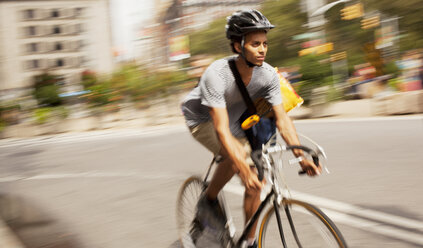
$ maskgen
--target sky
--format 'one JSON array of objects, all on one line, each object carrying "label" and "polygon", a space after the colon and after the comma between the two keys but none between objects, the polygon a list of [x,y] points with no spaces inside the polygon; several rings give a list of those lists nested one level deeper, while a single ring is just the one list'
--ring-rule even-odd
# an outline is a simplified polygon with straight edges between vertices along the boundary
[{"label": "sky", "polygon": [[129,59],[134,50],[132,42],[136,37],[136,33],[145,23],[145,21],[151,19],[154,12],[154,0],[110,0],[112,33],[113,41],[115,48],[119,50],[124,52],[123,57],[125,59]]}]

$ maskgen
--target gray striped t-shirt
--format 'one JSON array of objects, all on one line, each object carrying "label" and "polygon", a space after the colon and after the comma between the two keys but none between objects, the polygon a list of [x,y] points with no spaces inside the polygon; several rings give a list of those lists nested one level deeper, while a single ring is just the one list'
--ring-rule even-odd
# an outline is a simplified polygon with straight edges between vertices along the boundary
[{"label": "gray striped t-shirt", "polygon": [[[244,133],[240,127],[239,119],[242,114],[247,108],[237,85],[234,77],[229,65],[228,60],[235,57],[228,57],[226,58],[217,60],[210,65],[203,74],[197,87],[195,88],[187,95],[182,104],[182,109],[186,122],[189,127],[193,127],[201,123],[211,121],[209,111],[209,107],[222,108],[226,108],[229,116],[229,124],[232,134],[236,137],[243,137]],[[250,96],[253,101],[258,98],[263,97],[274,106],[282,103],[282,99],[280,89],[279,78],[274,68],[264,62],[261,67],[254,67],[251,80],[246,88]]]}]

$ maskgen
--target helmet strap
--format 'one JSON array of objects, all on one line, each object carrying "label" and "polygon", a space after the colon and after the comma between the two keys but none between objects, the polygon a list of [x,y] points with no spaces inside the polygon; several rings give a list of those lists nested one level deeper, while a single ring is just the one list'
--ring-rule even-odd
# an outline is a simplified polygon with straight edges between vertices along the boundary
[{"label": "helmet strap", "polygon": [[245,55],[245,50],[244,46],[245,42],[245,35],[242,36],[241,45],[241,54],[240,54],[241,56],[245,61],[248,67],[251,67],[258,66],[254,64],[247,60],[246,56]]}]

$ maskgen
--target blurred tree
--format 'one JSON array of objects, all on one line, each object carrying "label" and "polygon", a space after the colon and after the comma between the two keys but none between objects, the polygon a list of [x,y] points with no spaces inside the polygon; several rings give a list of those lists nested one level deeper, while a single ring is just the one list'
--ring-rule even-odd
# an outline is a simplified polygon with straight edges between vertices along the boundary
[{"label": "blurred tree", "polygon": [[263,3],[261,11],[276,27],[270,31],[268,35],[269,43],[269,52],[266,59],[271,65],[281,65],[294,59],[295,63],[298,57],[298,52],[301,48],[301,44],[300,41],[293,41],[293,36],[305,33],[309,30],[304,25],[307,21],[307,14],[301,11],[300,4],[298,0],[271,1],[269,0]]},{"label": "blurred tree", "polygon": [[[263,3],[261,10],[264,15],[277,27],[269,32],[268,38],[269,40],[269,52],[266,60],[271,64],[281,64],[285,61],[297,57],[297,53],[300,48],[300,43],[292,40],[292,35],[300,34],[308,30],[302,25],[307,22],[307,15],[300,10],[300,5],[298,0],[286,0],[282,1],[268,0]],[[219,57],[231,54],[230,44],[225,35],[226,18],[223,17],[211,23],[210,26],[202,30],[195,32],[190,35],[190,47],[192,55],[207,54],[211,54]]]},{"label": "blurred tree", "polygon": [[387,17],[393,17],[395,16],[400,17],[399,22],[399,29],[401,33],[405,35],[400,42],[402,50],[414,49],[423,47],[423,32],[421,32],[423,25],[423,5],[421,0],[393,1],[395,0],[380,0],[376,1],[368,0],[362,0],[366,11],[378,10],[382,13]]},{"label": "blurred tree", "polygon": [[231,53],[230,45],[226,38],[225,31],[226,20],[224,17],[213,22],[206,28],[195,32],[190,35],[190,51],[192,55],[207,54],[211,54],[219,56],[226,55]]},{"label": "blurred tree", "polygon": [[314,88],[326,85],[332,85],[333,82],[332,77],[332,73],[328,57],[327,55],[307,55],[299,58],[300,71],[299,71],[302,75],[302,81],[298,89],[298,94],[303,98],[306,105],[309,104],[312,96],[312,91]]},{"label": "blurred tree", "polygon": [[33,95],[37,100],[39,105],[44,106],[58,106],[63,102],[59,96],[59,88],[58,84],[60,80],[58,76],[50,74],[46,72],[44,74],[38,75],[34,77],[34,81],[33,88],[34,88]]}]

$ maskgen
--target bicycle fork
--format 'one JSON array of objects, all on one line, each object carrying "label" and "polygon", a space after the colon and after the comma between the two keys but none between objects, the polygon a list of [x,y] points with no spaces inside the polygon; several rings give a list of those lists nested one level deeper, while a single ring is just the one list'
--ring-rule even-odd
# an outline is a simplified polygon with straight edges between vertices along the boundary
[{"label": "bicycle fork", "polygon": [[275,213],[279,230],[279,232],[283,246],[284,248],[288,248],[287,247],[284,235],[283,230],[282,224],[279,211],[279,205],[276,198],[275,198],[273,202],[274,208]]},{"label": "bicycle fork", "polygon": [[283,208],[284,208],[292,233],[296,242],[298,246],[298,248],[302,248],[302,246],[300,242],[295,228],[290,210],[288,205],[287,205],[282,204],[281,206],[278,202],[276,198],[275,197],[273,204],[274,204],[274,208],[279,230],[280,235],[282,243],[284,248],[288,248],[287,247],[283,231],[283,228],[281,219],[279,211],[279,207],[282,207],[282,205],[284,205]]}]

